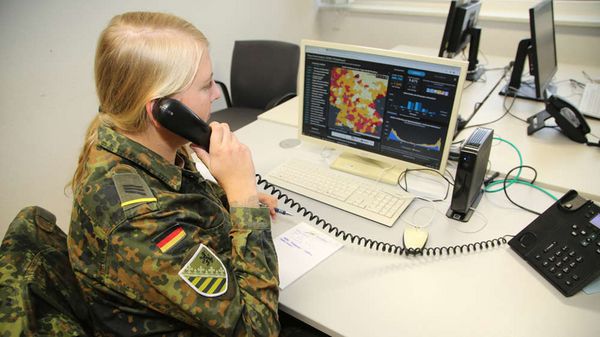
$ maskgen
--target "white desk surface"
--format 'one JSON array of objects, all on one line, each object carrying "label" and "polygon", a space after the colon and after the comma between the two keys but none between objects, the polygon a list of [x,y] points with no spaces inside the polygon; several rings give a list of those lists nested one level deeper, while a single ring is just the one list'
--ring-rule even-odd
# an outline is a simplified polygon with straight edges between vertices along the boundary
[{"label": "white desk surface", "polygon": [[[374,251],[348,243],[344,247],[281,292],[280,303],[283,310],[333,336],[579,336],[600,336],[600,294],[590,295],[581,292],[570,298],[564,297],[521,259],[506,245],[480,252],[440,257],[400,257]],[[482,213],[489,222],[483,230],[473,234],[467,234],[457,230],[459,223],[438,214],[428,230],[430,234],[427,246],[451,246],[491,239],[520,232],[535,216],[512,206],[500,192],[484,196],[472,221],[461,230],[472,230],[483,224]],[[284,149],[277,144],[282,140],[296,137],[297,128],[260,119],[236,132],[237,136],[252,149],[257,173],[264,174],[285,160],[294,157],[309,157],[318,162],[324,162],[321,148],[307,143],[291,149]],[[410,220],[415,211],[428,205],[421,201],[415,201],[391,229],[307,198],[288,192],[295,200],[341,229],[389,243],[401,243],[405,220]],[[522,185],[510,190],[514,198],[542,212],[554,201]],[[273,235],[277,236],[305,219],[297,215],[293,217],[278,216],[273,225]],[[449,207],[447,202],[434,205],[442,214]],[[280,208],[289,209],[281,203]]]},{"label": "white desk surface", "polygon": [[[333,336],[600,336],[600,294],[590,295],[581,292],[572,297],[564,297],[506,245],[480,252],[440,257],[401,257],[373,251],[347,242],[347,245],[280,293],[280,304],[285,311]],[[595,166],[600,160],[600,149],[572,142],[554,129],[544,129],[531,136],[527,136],[525,123],[507,115],[500,121],[488,126],[495,129],[495,134],[513,142],[522,152],[525,163],[538,169],[538,182],[557,191],[576,190],[588,197],[600,200],[600,182]],[[297,138],[299,100],[295,98],[260,116],[257,121],[239,130],[236,135],[253,150],[257,172],[264,174],[288,158],[305,156],[324,163],[329,158],[321,158],[322,149],[306,142],[293,149],[284,149],[277,145],[281,140]],[[427,247],[459,245],[516,234],[536,217],[511,205],[502,193],[485,194],[467,230],[483,224],[482,213],[489,223],[480,233],[468,234],[457,230],[458,223],[438,213],[431,227]],[[391,229],[293,193],[289,192],[290,196],[334,225],[349,232],[390,243],[401,244],[406,220],[410,221],[416,210],[430,205],[416,200]],[[487,82],[473,84],[463,92],[460,114],[466,117],[471,113],[474,103],[480,100],[489,92],[501,75],[500,71],[487,73]],[[510,188],[514,199],[538,211],[544,210],[554,202],[539,192],[524,186],[514,186]],[[505,173],[519,163],[515,151],[503,142],[494,145],[490,158],[492,169]],[[503,114],[503,97],[497,94],[501,84],[473,119],[472,124],[491,121]],[[573,78],[583,81],[581,69],[597,77],[600,70],[560,64],[557,81]],[[543,109],[543,104],[518,99],[511,110],[517,117],[526,118]],[[306,220],[298,215],[292,218],[279,216],[273,225],[273,235],[277,236],[297,223]],[[572,96],[568,82],[559,82],[559,93],[578,104],[579,96]],[[590,120],[593,135],[600,135],[600,122]],[[442,214],[447,210],[449,202],[434,205]],[[502,66],[505,62],[492,59],[487,68]],[[460,133],[458,139],[466,138],[471,132],[467,130]]]},{"label": "white desk surface", "polygon": [[[495,130],[495,135],[514,143],[522,153],[524,164],[532,166],[538,170],[537,184],[563,193],[573,188],[586,197],[600,202],[600,182],[597,165],[600,161],[600,148],[573,142],[554,128],[545,128],[530,136],[527,135],[527,124],[508,114],[499,121],[485,126]],[[556,79],[558,83],[558,94],[568,99],[577,106],[581,97],[570,87],[568,79],[573,78],[585,83],[582,70],[594,77],[600,76],[600,67],[582,67],[574,65],[560,64]],[[460,113],[465,119],[472,113],[475,103],[481,101],[494,86],[502,74],[502,71],[491,71],[486,74],[487,82],[466,83],[461,102]],[[298,126],[299,99],[296,97],[275,108],[260,115],[257,119],[275,122],[283,125]],[[505,174],[519,164],[516,152],[507,143],[495,142],[490,157],[491,169]],[[493,121],[504,113],[503,105],[505,97],[497,93],[505,85],[504,81],[491,95],[469,124],[472,125]],[[518,98],[510,111],[516,116],[524,119],[544,109],[544,104]],[[490,57],[488,68],[501,67],[508,63],[508,59]],[[600,138],[600,120],[588,119],[592,134]],[[457,140],[467,138],[474,129],[463,130],[458,136]],[[532,178],[531,173],[524,169],[523,178]],[[589,141],[599,141],[596,137],[588,135]],[[506,104],[510,104],[512,98],[508,98]],[[546,124],[554,124],[549,119]]]}]

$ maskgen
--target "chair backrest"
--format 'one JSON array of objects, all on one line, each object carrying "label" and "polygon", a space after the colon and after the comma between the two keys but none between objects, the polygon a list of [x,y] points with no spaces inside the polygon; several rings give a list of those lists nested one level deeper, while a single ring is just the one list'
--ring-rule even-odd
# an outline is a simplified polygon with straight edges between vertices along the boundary
[{"label": "chair backrest", "polygon": [[299,59],[299,46],[291,43],[279,41],[253,40],[255,41],[235,41],[232,59],[230,88],[231,86],[232,103],[233,107],[242,107],[264,109],[271,100],[289,93],[296,93]]},{"label": "chair backrest", "polygon": [[33,206],[23,209],[10,224],[0,247],[0,336],[56,336],[60,335],[81,336],[89,333],[90,325],[88,310],[69,262],[66,235],[56,224],[54,215],[41,207]]}]

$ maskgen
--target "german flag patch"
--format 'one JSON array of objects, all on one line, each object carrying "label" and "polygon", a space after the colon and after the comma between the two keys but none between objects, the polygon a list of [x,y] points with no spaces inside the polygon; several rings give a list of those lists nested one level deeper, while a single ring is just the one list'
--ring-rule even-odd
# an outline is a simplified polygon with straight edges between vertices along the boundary
[{"label": "german flag patch", "polygon": [[216,297],[226,293],[228,286],[228,277],[226,269],[221,260],[207,247],[201,244],[196,252],[179,272],[179,276],[192,288],[201,295],[207,297]]},{"label": "german flag patch", "polygon": [[159,241],[156,245],[162,253],[166,253],[168,251],[178,243],[186,236],[186,232],[184,231],[182,227],[178,226],[171,232],[166,236]]}]

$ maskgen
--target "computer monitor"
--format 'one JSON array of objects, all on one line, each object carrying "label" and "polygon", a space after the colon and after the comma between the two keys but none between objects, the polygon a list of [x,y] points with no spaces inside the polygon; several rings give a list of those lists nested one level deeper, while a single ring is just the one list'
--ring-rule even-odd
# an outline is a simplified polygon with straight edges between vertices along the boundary
[{"label": "computer monitor", "polygon": [[[544,0],[535,6],[529,9],[529,17],[531,38],[521,40],[518,47],[509,84],[505,88],[501,90],[500,94],[540,101],[544,101],[550,94],[555,93],[556,89],[551,82],[557,70],[557,64],[554,21],[553,0]],[[521,80],[526,59],[529,59],[529,72],[534,77],[533,81],[526,82]]]},{"label": "computer monitor", "polygon": [[443,173],[452,141],[467,65],[463,61],[427,56],[408,54],[396,51],[317,41],[302,40],[298,96],[300,101],[299,128],[299,139],[338,149],[344,152],[331,164],[332,168],[394,184],[402,171],[407,168],[428,168]]},{"label": "computer monitor", "polygon": [[451,1],[444,32],[438,56],[452,58],[461,53],[469,44],[469,54],[468,58],[469,64],[467,76],[467,80],[476,81],[481,77],[483,70],[478,64],[478,52],[481,33],[481,29],[477,25],[481,4],[478,0],[468,1]]}]

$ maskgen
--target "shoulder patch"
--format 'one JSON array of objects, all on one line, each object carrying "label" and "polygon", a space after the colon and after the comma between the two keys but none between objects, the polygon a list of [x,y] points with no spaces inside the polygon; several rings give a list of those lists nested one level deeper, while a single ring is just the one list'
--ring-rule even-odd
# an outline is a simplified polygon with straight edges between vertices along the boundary
[{"label": "shoulder patch", "polygon": [[156,202],[157,200],[144,180],[136,173],[116,173],[112,178],[121,202],[121,207],[126,210],[140,203]]},{"label": "shoulder patch", "polygon": [[195,253],[179,272],[179,276],[191,287],[199,294],[206,297],[216,297],[226,293],[228,286],[228,275],[225,267],[222,262],[209,248],[202,244],[200,245]]}]

